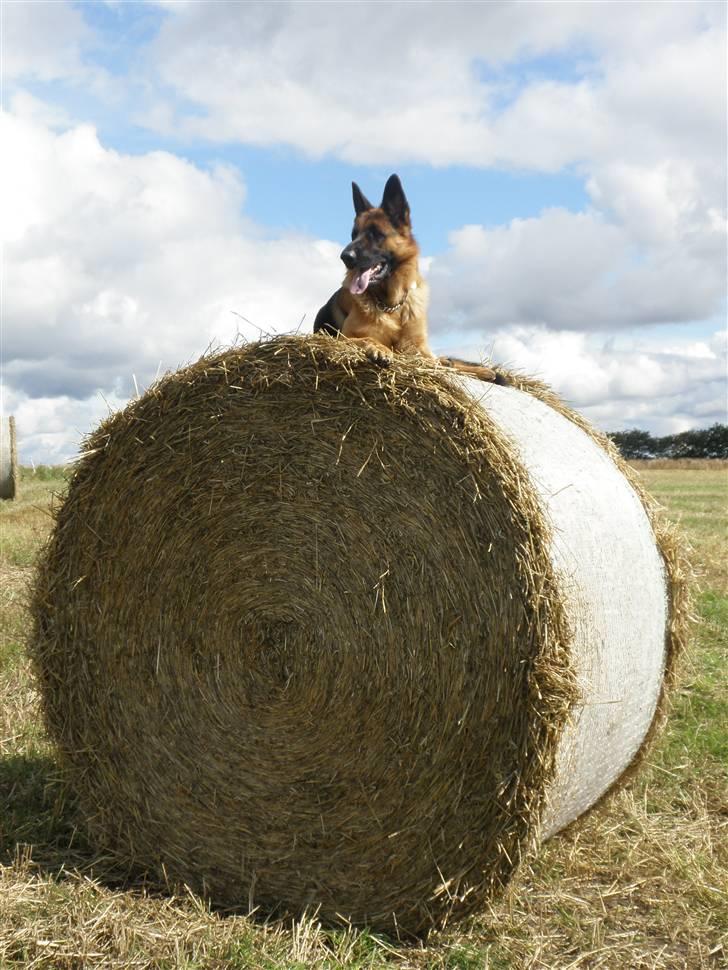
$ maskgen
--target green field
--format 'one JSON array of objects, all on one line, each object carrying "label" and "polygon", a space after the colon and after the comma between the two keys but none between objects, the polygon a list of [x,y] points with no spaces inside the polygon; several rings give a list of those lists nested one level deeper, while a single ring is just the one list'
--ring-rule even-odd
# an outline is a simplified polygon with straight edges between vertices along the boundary
[{"label": "green field", "polygon": [[312,918],[290,926],[257,923],[244,916],[221,918],[191,894],[160,898],[129,887],[85,846],[57,781],[53,753],[43,733],[24,646],[28,625],[26,595],[37,553],[53,523],[48,510],[65,483],[58,470],[25,471],[18,501],[0,503],[0,968],[23,967],[62,970],[93,968],[260,968],[266,970],[302,968],[499,968],[561,970],[568,968],[707,968],[728,966],[728,648],[728,469],[639,469],[646,486],[680,524],[692,547],[697,578],[695,623],[689,655],[683,663],[668,728],[631,784],[566,835],[551,840],[531,867],[523,867],[498,907],[416,945],[402,946],[366,933],[324,930]]}]

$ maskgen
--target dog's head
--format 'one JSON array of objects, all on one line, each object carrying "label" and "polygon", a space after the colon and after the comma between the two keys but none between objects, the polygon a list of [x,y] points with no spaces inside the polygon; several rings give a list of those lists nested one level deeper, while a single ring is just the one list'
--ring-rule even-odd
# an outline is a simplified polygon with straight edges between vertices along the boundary
[{"label": "dog's head", "polygon": [[355,217],[351,243],[345,247],[340,256],[348,271],[345,283],[353,295],[361,295],[367,288],[384,282],[393,275],[402,263],[417,257],[418,248],[411,231],[409,206],[398,176],[393,173],[387,181],[380,206],[375,208],[365,197],[356,183],[352,183]]}]

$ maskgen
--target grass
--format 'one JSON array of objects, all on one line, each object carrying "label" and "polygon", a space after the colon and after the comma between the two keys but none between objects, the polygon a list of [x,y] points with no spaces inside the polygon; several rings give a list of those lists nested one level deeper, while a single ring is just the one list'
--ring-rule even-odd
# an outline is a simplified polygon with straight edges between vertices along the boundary
[{"label": "grass", "polygon": [[728,692],[725,687],[728,634],[728,469],[710,465],[697,468],[639,468],[648,488],[681,524],[693,547],[699,578],[696,628],[689,657],[684,664],[668,727],[635,781],[574,829],[546,844],[535,861],[523,868],[498,907],[414,946],[403,946],[364,932],[322,930],[314,915],[292,926],[214,914],[194,895],[159,896],[127,883],[85,845],[57,780],[53,753],[43,733],[24,648],[28,620],[25,596],[37,552],[51,527],[49,508],[66,485],[58,469],[23,470],[18,500],[0,503],[0,969],[84,970],[88,968],[258,968],[262,970],[400,968],[418,970],[474,970],[598,968],[718,968],[728,961]]}]

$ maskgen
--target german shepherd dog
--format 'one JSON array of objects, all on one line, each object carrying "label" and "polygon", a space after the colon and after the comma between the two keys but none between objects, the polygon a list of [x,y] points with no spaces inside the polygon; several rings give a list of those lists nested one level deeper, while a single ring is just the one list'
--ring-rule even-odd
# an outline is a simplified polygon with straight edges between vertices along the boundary
[{"label": "german shepherd dog", "polygon": [[347,271],[342,286],[317,313],[313,328],[314,333],[322,331],[334,335],[340,334],[361,344],[371,360],[381,366],[389,366],[394,352],[419,355],[486,381],[503,384],[508,382],[491,368],[449,357],[436,358],[428,346],[427,319],[428,289],[418,270],[419,247],[412,233],[409,206],[398,176],[393,173],[386,183],[381,204],[377,208],[367,200],[356,183],[352,183],[355,217],[351,241],[340,254]]}]

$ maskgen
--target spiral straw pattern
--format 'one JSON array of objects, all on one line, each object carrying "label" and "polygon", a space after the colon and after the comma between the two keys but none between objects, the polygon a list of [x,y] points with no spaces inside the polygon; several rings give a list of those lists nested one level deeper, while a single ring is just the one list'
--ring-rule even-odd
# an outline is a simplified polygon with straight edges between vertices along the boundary
[{"label": "spiral straw pattern", "polygon": [[221,906],[295,914],[316,908],[324,921],[348,920],[383,930],[418,933],[470,912],[501,888],[535,839],[560,738],[578,694],[570,657],[571,630],[549,554],[549,525],[512,443],[442,370],[405,360],[387,371],[376,368],[341,342],[319,337],[283,337],[215,354],[159,381],[145,395],[105,421],[86,443],[40,569],[35,595],[33,650],[46,716],[90,837],[99,849],[160,881],[185,883]]}]

